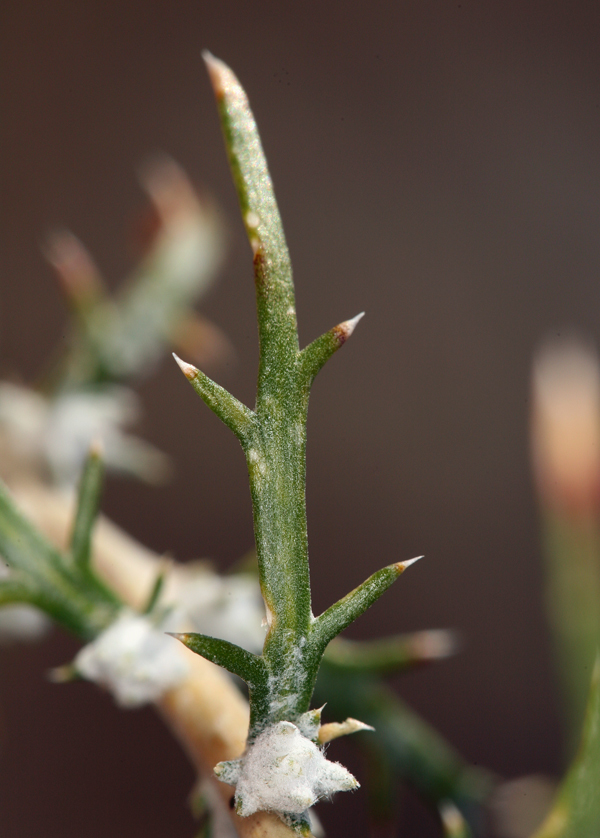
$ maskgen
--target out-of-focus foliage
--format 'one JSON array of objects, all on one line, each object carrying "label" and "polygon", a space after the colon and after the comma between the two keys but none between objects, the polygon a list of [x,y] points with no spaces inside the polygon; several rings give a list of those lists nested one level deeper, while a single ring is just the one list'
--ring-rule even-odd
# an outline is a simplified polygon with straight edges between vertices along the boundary
[{"label": "out-of-focus foliage", "polygon": [[548,615],[554,637],[558,673],[563,691],[569,760],[579,739],[588,693],[589,681],[600,639],[600,364],[597,353],[585,340],[571,337],[549,342],[538,353],[534,362],[532,385],[532,447],[534,471],[540,504]]},{"label": "out-of-focus foliage", "polygon": [[45,252],[57,274],[71,311],[70,338],[61,347],[37,390],[9,382],[0,382],[0,474],[5,480],[32,478],[68,487],[75,486],[91,443],[102,439],[105,464],[110,469],[135,476],[149,482],[158,482],[169,474],[169,458],[152,445],[127,431],[139,418],[142,408],[131,384],[150,373],[168,348],[178,348],[209,367],[230,352],[230,345],[219,329],[193,310],[193,305],[209,288],[221,263],[224,249],[224,234],[215,209],[207,200],[200,200],[180,167],[168,158],[156,158],[141,171],[141,182],[151,201],[151,230],[145,254],[136,268],[114,294],[110,294],[89,252],[69,231],[54,233]]},{"label": "out-of-focus foliage", "polygon": [[596,838],[600,833],[600,656],[597,656],[590,691],[582,739],[579,751],[560,789],[557,799],[548,817],[533,838]]}]

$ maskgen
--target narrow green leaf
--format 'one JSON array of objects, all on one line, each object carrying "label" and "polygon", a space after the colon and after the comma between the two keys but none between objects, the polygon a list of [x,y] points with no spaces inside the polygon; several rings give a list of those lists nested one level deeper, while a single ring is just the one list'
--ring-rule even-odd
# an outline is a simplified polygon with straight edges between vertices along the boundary
[{"label": "narrow green leaf", "polygon": [[579,751],[560,789],[555,803],[549,815],[540,828],[535,834],[534,838],[590,838],[597,835],[600,822],[600,655],[597,655],[592,678],[581,743]]},{"label": "narrow green leaf", "polygon": [[18,510],[5,486],[0,481],[0,554],[12,570],[18,573],[18,580],[22,579],[29,590],[36,593],[29,600],[62,626],[86,640],[91,639],[111,621],[120,605],[119,600],[105,585],[96,578],[89,568],[81,568],[65,560],[61,555]]},{"label": "narrow green leaf", "polygon": [[[358,678],[356,673],[332,665],[326,655],[319,672],[315,694],[315,703],[327,702],[328,715],[333,718],[355,717],[374,727],[375,732],[365,737],[358,743],[370,758],[371,766],[377,774],[378,791],[385,795],[385,789],[396,795],[399,782],[408,782],[421,796],[435,807],[449,800],[474,822],[481,818],[484,803],[488,798],[494,785],[491,776],[481,770],[470,767],[440,734],[408,706],[379,677],[366,673]],[[377,807],[380,815],[391,814],[394,801],[377,797]]]},{"label": "narrow green leaf", "polygon": [[173,637],[181,642],[195,653],[235,674],[243,680],[251,687],[263,685],[267,678],[267,671],[262,658],[228,641],[197,633],[168,633]]},{"label": "narrow green leaf", "polygon": [[81,567],[89,567],[91,555],[91,536],[99,505],[103,481],[103,466],[100,445],[93,445],[86,460],[79,487],[76,515],[70,540],[70,549],[75,564]]},{"label": "narrow green leaf", "polygon": [[350,337],[364,313],[364,311],[350,320],[342,322],[322,335],[302,350],[300,354],[300,367],[310,384],[327,361]]},{"label": "narrow green leaf", "polygon": [[11,567],[29,575],[34,576],[41,571],[46,573],[60,565],[60,557],[58,553],[25,517],[18,510],[8,490],[0,480],[0,554]]},{"label": "narrow green leaf", "polygon": [[600,528],[595,517],[561,513],[555,508],[542,508],[541,518],[544,556],[546,564],[546,603],[553,632],[558,671],[561,682],[568,762],[572,760],[579,742],[589,691],[589,674],[592,669],[600,636]]},{"label": "narrow green leaf", "polygon": [[427,663],[447,657],[455,653],[458,644],[455,632],[447,630],[427,630],[406,634],[397,635],[372,641],[351,641],[337,637],[329,645],[325,653],[325,658],[328,662],[349,672],[362,673],[368,672],[381,674],[402,671]]},{"label": "narrow green leaf", "polygon": [[363,583],[320,615],[314,622],[312,626],[312,635],[315,641],[324,649],[328,643],[370,607],[391,585],[404,571],[408,567],[422,557],[418,557],[408,561],[396,563],[376,572]]},{"label": "narrow green leaf", "polygon": [[154,609],[158,601],[163,590],[167,572],[169,567],[166,564],[158,573],[149,597],[145,606],[142,612],[144,614],[150,614]]},{"label": "narrow green leaf", "polygon": [[22,580],[8,577],[0,581],[0,606],[5,605],[19,603],[35,603],[36,597],[38,593],[33,586],[26,583]]},{"label": "narrow green leaf", "polygon": [[253,427],[254,412],[244,405],[231,394],[195,367],[181,360],[174,352],[173,356],[183,373],[197,393],[211,410],[222,420],[224,424],[232,430],[244,448],[247,443]]}]

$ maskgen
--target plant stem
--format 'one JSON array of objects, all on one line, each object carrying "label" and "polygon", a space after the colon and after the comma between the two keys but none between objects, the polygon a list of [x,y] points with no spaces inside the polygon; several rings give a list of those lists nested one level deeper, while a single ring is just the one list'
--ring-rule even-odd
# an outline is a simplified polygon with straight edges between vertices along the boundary
[{"label": "plant stem", "polygon": [[267,609],[269,629],[263,655],[269,674],[270,718],[261,718],[261,725],[295,717],[309,708],[299,681],[304,677],[304,667],[299,664],[308,639],[312,616],[311,612],[305,496],[306,421],[310,383],[300,361],[294,292],[290,259],[270,177],[254,119],[245,94],[231,70],[207,53],[205,57],[218,103],[232,172],[253,254],[259,334],[259,367],[256,406],[252,431],[244,444],[250,483],[261,588]]},{"label": "plant stem", "polygon": [[253,256],[259,336],[259,369],[255,410],[250,410],[199,370],[177,359],[184,373],[203,400],[237,435],[247,458],[261,590],[267,609],[268,631],[260,664],[204,635],[179,635],[179,639],[198,653],[239,674],[240,665],[248,675],[251,711],[249,743],[266,727],[281,721],[296,722],[309,708],[321,657],[329,641],[372,604],[410,563],[397,563],[378,572],[315,620],[311,610],[305,495],[306,461],[306,426],[310,386],[323,364],[348,340],[362,314],[334,327],[301,351],[299,346],[291,265],[277,204],[256,124],[246,95],[235,75],[224,63],[205,52],[205,58],[218,104],[225,143]]}]

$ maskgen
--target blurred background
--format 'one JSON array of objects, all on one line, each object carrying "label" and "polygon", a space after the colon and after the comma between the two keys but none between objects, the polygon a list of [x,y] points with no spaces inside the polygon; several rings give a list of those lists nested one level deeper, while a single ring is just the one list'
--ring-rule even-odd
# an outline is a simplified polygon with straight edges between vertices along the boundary
[{"label": "blurred background", "polygon": [[[206,47],[233,67],[249,93],[271,169],[292,255],[302,344],[363,309],[367,315],[351,340],[318,377],[310,404],[307,489],[314,609],[318,613],[382,565],[424,553],[426,557],[349,631],[351,638],[440,626],[459,629],[465,643],[459,656],[395,682],[403,697],[442,732],[468,760],[508,778],[534,773],[559,774],[563,768],[558,694],[544,609],[539,527],[528,453],[530,359],[541,339],[578,328],[600,339],[600,58],[600,6],[591,2],[381,2],[281,2],[124,0],[94,4],[6,0],[1,9],[2,209],[2,283],[0,289],[0,373],[16,381],[34,381],[65,330],[66,308],[40,248],[48,229],[65,225],[85,242],[114,286],[136,260],[135,220],[145,204],[134,172],[148,154],[167,151],[218,204],[229,232],[227,263],[201,308],[230,337],[237,355],[213,372],[217,380],[248,404],[253,402],[257,359],[250,249],[240,222],[212,95],[199,52]],[[71,658],[77,644],[57,631],[42,644],[0,650],[0,834],[20,838],[53,832],[65,837],[193,835],[185,800],[194,778],[183,754],[150,710],[123,713],[91,684],[49,685],[44,673]],[[146,413],[142,434],[173,457],[176,471],[172,484],[157,489],[111,477],[103,510],[144,544],[182,559],[208,556],[225,569],[252,547],[251,509],[243,457],[234,436],[201,404],[170,359],[141,388]],[[367,834],[361,792],[319,808],[332,836]],[[409,797],[402,814],[401,835],[436,836],[435,822]],[[360,775],[361,766],[337,744],[330,752]]]}]

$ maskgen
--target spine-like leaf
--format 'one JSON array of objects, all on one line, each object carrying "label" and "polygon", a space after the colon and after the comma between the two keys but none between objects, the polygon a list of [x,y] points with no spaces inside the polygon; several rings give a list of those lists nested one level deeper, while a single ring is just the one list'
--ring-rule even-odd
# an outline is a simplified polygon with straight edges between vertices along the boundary
[{"label": "spine-like leaf", "polygon": [[177,355],[172,354],[184,374],[194,389],[207,405],[234,433],[245,448],[252,429],[254,416],[253,412],[222,387],[192,365],[181,360]]},{"label": "spine-like leaf", "polygon": [[324,649],[326,645],[370,607],[393,583],[404,571],[408,567],[422,557],[418,557],[409,561],[395,563],[376,572],[363,583],[320,615],[313,624],[312,633],[314,640]]},{"label": "spine-like leaf", "polygon": [[28,596],[24,601],[32,602],[62,626],[86,640],[92,638],[109,623],[120,606],[119,600],[87,567],[85,571],[61,555],[18,510],[7,489],[0,482],[0,554],[12,570],[16,572],[15,581],[21,581],[34,596]]},{"label": "spine-like leaf", "polygon": [[168,566],[165,562],[165,564],[158,573],[143,611],[144,614],[150,614],[155,608],[163,591],[167,572]]},{"label": "spine-like leaf", "polygon": [[262,658],[228,641],[197,633],[170,633],[173,637],[181,642],[193,652],[222,667],[241,678],[252,688],[263,685],[267,677],[266,669]]},{"label": "spine-like leaf", "polygon": [[75,563],[81,567],[88,567],[91,555],[91,539],[94,523],[97,515],[102,488],[103,478],[103,467],[100,446],[94,445],[91,449],[83,470],[79,488],[76,514],[70,541],[71,554]]},{"label": "spine-like leaf", "polygon": [[363,312],[349,320],[342,322],[322,335],[302,350],[300,354],[300,366],[309,383],[313,380],[329,358],[345,343],[352,334],[358,323],[364,316]]},{"label": "spine-like leaf", "polygon": [[368,787],[375,793],[372,802],[379,811],[380,816],[393,812],[399,781],[407,781],[426,800],[436,807],[449,799],[464,813],[480,816],[484,802],[492,791],[492,779],[485,772],[469,767],[440,734],[409,707],[380,679],[368,673],[358,677],[356,673],[331,665],[325,655],[319,674],[315,696],[315,703],[327,701],[328,716],[335,718],[356,717],[374,727],[375,733],[368,737],[371,768],[377,775],[377,783]]},{"label": "spine-like leaf", "polygon": [[448,630],[428,630],[393,636],[372,641],[352,641],[340,638],[333,640],[326,650],[325,657],[328,662],[349,672],[362,673],[368,672],[381,674],[401,671],[430,662],[448,657],[456,652],[458,644],[456,634]]}]

